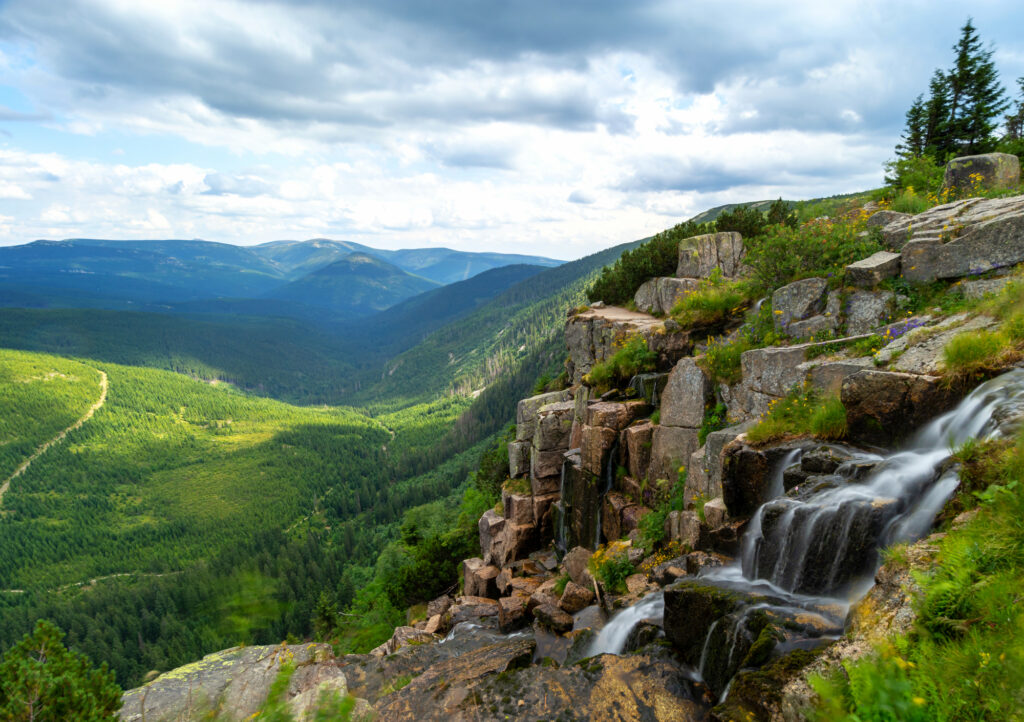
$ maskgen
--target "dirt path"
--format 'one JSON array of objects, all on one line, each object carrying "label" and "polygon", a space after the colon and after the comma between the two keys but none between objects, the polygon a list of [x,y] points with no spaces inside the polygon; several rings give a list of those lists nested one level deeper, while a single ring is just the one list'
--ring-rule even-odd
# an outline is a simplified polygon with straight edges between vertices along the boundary
[{"label": "dirt path", "polygon": [[33,462],[55,444],[61,442],[67,434],[79,428],[94,415],[97,410],[102,407],[106,400],[108,388],[108,378],[106,373],[101,370],[97,369],[101,377],[100,381],[101,393],[97,401],[87,410],[85,414],[74,423],[37,448],[35,452],[18,467],[0,486],[0,504],[12,481],[26,471]]}]

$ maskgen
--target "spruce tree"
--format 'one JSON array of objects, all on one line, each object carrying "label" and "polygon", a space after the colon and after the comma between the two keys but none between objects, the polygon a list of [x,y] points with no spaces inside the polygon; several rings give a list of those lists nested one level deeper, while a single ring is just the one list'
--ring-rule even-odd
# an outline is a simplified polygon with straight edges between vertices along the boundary
[{"label": "spruce tree", "polygon": [[1015,107],[1013,112],[1006,115],[1004,119],[1005,134],[1004,139],[1008,141],[1016,141],[1024,138],[1024,77],[1016,79],[1021,93],[1015,102]]},{"label": "spruce tree", "polygon": [[961,29],[961,36],[954,48],[957,54],[954,66],[946,76],[949,93],[948,137],[940,148],[946,156],[967,155],[991,150],[995,144],[994,132],[1000,115],[1006,108],[1005,91],[998,81],[998,73],[992,60],[993,48],[984,49],[972,22],[970,18]]},{"label": "spruce tree", "polygon": [[925,152],[928,138],[928,110],[922,95],[918,95],[906,114],[906,126],[900,142],[896,147],[897,155],[902,158],[919,157]]},{"label": "spruce tree", "polygon": [[923,152],[929,155],[940,164],[945,162],[946,147],[948,143],[949,130],[948,121],[950,106],[950,91],[946,73],[936,68],[929,84],[929,97],[925,109],[925,147]]}]

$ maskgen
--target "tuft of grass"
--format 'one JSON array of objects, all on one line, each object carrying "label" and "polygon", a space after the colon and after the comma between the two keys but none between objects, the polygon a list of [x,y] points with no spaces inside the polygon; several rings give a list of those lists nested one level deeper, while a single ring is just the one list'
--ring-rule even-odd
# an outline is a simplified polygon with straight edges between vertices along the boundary
[{"label": "tuft of grass", "polygon": [[1019,347],[1003,330],[976,330],[962,333],[952,338],[943,349],[943,358],[945,365],[945,375],[950,382],[961,382],[968,379],[976,379],[997,372],[1020,358],[1021,354]]},{"label": "tuft of grass", "polygon": [[715,268],[707,279],[701,281],[697,289],[679,299],[671,310],[672,317],[683,326],[708,326],[717,325],[737,314],[749,303],[751,296],[749,285],[744,281],[727,281],[723,279],[720,269]]},{"label": "tuft of grass", "polygon": [[742,378],[741,361],[742,353],[755,347],[746,335],[742,335],[731,342],[727,342],[720,338],[709,338],[704,356],[697,359],[697,363],[705,372],[713,383],[730,385],[737,382]]},{"label": "tuft of grass", "polygon": [[719,402],[711,406],[710,404],[705,410],[705,414],[698,435],[698,446],[703,446],[709,434],[715,431],[723,429],[728,425],[727,415],[728,409],[725,404]]},{"label": "tuft of grass", "polygon": [[646,340],[638,334],[625,340],[617,351],[609,358],[602,362],[595,364],[584,378],[585,383],[603,393],[616,385],[627,382],[634,375],[655,370],[657,353],[649,349]]},{"label": "tuft of grass", "polygon": [[767,413],[761,417],[759,423],[747,432],[747,437],[752,445],[762,445],[787,438],[811,434],[821,438],[833,440],[843,438],[846,433],[845,410],[839,398],[834,396],[822,397],[815,389],[806,386],[794,388],[786,397],[773,401]]},{"label": "tuft of grass", "polygon": [[567,574],[562,574],[556,581],[553,588],[556,596],[561,597],[564,592],[567,585],[570,580],[570,576]]},{"label": "tuft of grass", "polygon": [[891,210],[904,213],[917,214],[926,211],[934,205],[927,196],[918,195],[912,188],[908,188],[897,195],[892,201]]}]

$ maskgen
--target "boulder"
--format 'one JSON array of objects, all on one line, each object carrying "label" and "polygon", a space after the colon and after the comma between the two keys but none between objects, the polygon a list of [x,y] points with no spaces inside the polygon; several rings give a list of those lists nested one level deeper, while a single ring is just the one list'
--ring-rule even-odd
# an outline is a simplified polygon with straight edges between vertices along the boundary
[{"label": "boulder", "polygon": [[680,360],[670,373],[668,383],[662,395],[660,421],[663,426],[672,426],[696,428],[701,426],[704,416],[706,406],[712,398],[712,385],[704,372],[696,363],[693,357]]},{"label": "boulder", "polygon": [[810,442],[802,442],[772,446],[762,449],[755,449],[737,440],[723,451],[723,461],[722,496],[730,517],[737,518],[750,516],[761,505],[782,491],[780,482],[782,478],[776,479],[776,471],[781,472],[779,466],[785,457],[800,445],[806,445]]},{"label": "boulder", "polygon": [[591,551],[582,547],[576,547],[567,553],[563,561],[567,572],[574,583],[585,588],[591,588],[593,585],[593,579],[587,566],[592,555]]},{"label": "boulder", "polygon": [[706,525],[711,529],[715,529],[725,524],[728,517],[727,507],[722,497],[717,497],[710,500],[705,503],[703,509]]},{"label": "boulder", "polygon": [[546,405],[539,410],[533,439],[533,447],[539,451],[557,450],[564,450],[568,448],[573,419],[574,401],[565,401]]},{"label": "boulder", "polygon": [[539,533],[542,538],[550,538],[553,523],[553,519],[551,510],[553,506],[559,499],[559,494],[556,492],[531,496],[533,511],[533,517]]},{"label": "boulder", "polygon": [[660,278],[651,278],[641,284],[634,295],[634,304],[639,312],[654,314],[663,313],[660,305],[657,286]]},{"label": "boulder", "polygon": [[698,280],[691,278],[681,278],[661,277],[650,279],[642,284],[634,296],[634,303],[637,309],[642,312],[663,315],[669,314],[677,301],[688,293],[692,293],[698,286]]},{"label": "boulder", "polygon": [[626,507],[622,511],[621,536],[628,536],[637,529],[641,519],[652,511],[650,508],[640,505],[631,505]]},{"label": "boulder", "polygon": [[496,580],[501,571],[498,567],[485,564],[483,559],[477,558],[463,560],[463,589],[466,596],[489,598],[498,598],[498,593]]},{"label": "boulder", "polygon": [[753,391],[776,397],[785,396],[791,388],[804,380],[804,372],[797,367],[805,360],[807,344],[788,347],[771,347],[746,351],[741,356],[741,366],[743,378],[743,384]]},{"label": "boulder", "polygon": [[895,222],[906,220],[913,218],[911,214],[888,210],[881,210],[874,213],[867,219],[866,224],[867,228],[878,227],[883,227]]},{"label": "boulder", "polygon": [[664,324],[649,314],[639,313],[616,307],[592,308],[585,312],[576,314],[568,319],[564,330],[569,353],[566,369],[572,385],[578,385],[595,364],[612,356],[628,338],[639,335],[647,341],[649,348],[668,358],[674,355],[678,358],[686,354],[691,347],[685,334],[666,334]]},{"label": "boulder", "polygon": [[698,440],[699,430],[695,428],[688,428],[659,425],[654,428],[652,441],[651,460],[648,472],[648,479],[652,481],[663,479],[673,485],[677,480],[680,466],[684,466],[699,446]]},{"label": "boulder", "polygon": [[1010,275],[1001,277],[960,282],[960,292],[965,298],[972,299],[980,299],[990,295],[999,295],[1011,280]]},{"label": "boulder", "polygon": [[894,294],[890,291],[855,290],[849,294],[845,306],[845,313],[847,325],[847,330],[850,335],[857,335],[871,333],[890,320],[893,307]]},{"label": "boulder", "polygon": [[549,630],[557,634],[565,633],[572,630],[574,623],[573,617],[563,610],[556,606],[548,605],[542,605],[533,609],[533,615],[540,625]]},{"label": "boulder", "polygon": [[491,564],[497,559],[502,557],[504,553],[503,547],[504,543],[504,538],[503,534],[506,520],[491,508],[480,517],[478,524],[481,552],[484,564]]},{"label": "boulder", "polygon": [[900,254],[886,251],[879,251],[869,257],[846,266],[846,281],[849,285],[861,287],[875,287],[884,280],[898,276],[900,272],[901,258]]},{"label": "boulder", "polygon": [[558,605],[561,609],[570,614],[574,614],[593,603],[595,597],[594,592],[590,589],[576,584],[575,582],[569,581],[566,585]]},{"label": "boulder", "polygon": [[[561,482],[561,466],[559,466],[559,474],[543,477],[531,476],[530,481],[532,494],[535,499],[559,493]],[[550,452],[540,452],[545,454]]]},{"label": "boulder", "polygon": [[[693,487],[693,498],[683,500],[687,505],[695,498],[698,492],[706,499],[722,496],[722,476],[723,450],[738,437],[754,425],[754,421],[747,421],[707,434],[705,446],[706,485],[699,489]],[[689,477],[687,486],[690,487]]]},{"label": "boulder", "polygon": [[828,286],[827,280],[821,278],[808,278],[791,283],[776,290],[772,296],[772,305],[776,330],[788,333],[790,324],[823,313],[825,308]]},{"label": "boulder", "polygon": [[675,276],[682,278],[707,278],[715,268],[719,268],[724,277],[733,278],[742,274],[745,251],[740,234],[735,232],[722,232],[691,237],[679,243],[679,259]]},{"label": "boulder", "polygon": [[560,601],[555,591],[555,587],[558,579],[552,578],[546,581],[536,588],[531,595],[527,603],[528,611],[532,612],[534,608],[545,604],[557,606]]},{"label": "boulder", "polygon": [[568,397],[568,391],[564,390],[539,395],[519,400],[517,407],[516,417],[517,425],[516,441],[532,441],[536,426],[538,413],[541,408],[549,404],[566,401]]},{"label": "boulder", "polygon": [[669,541],[675,542],[692,550],[699,548],[701,539],[701,523],[696,511],[670,511],[665,522],[665,533]]},{"label": "boulder", "polygon": [[839,395],[843,380],[849,376],[865,368],[873,367],[873,362],[869,357],[822,363],[811,363],[803,364],[805,371],[805,379],[811,387],[827,395]]},{"label": "boulder", "polygon": [[530,474],[531,460],[531,451],[532,445],[531,441],[513,441],[508,443],[509,465],[509,473],[511,478],[525,477]]},{"label": "boulder", "polygon": [[427,614],[428,618],[437,615],[441,615],[448,611],[453,603],[453,598],[447,595],[443,595],[427,603]]},{"label": "boulder", "polygon": [[622,527],[622,518],[623,510],[632,505],[632,502],[620,493],[612,491],[604,495],[601,519],[603,534],[607,540],[619,540],[624,534]]},{"label": "boulder", "polygon": [[686,555],[685,560],[685,568],[687,574],[695,576],[699,574],[703,569],[712,568],[719,568],[729,563],[730,559],[720,554],[697,551]]},{"label": "boulder", "polygon": [[945,169],[943,184],[944,189],[970,193],[984,189],[1003,189],[1016,188],[1020,182],[1020,162],[1016,155],[1004,153],[990,153],[956,158],[948,162]]},{"label": "boulder", "polygon": [[895,356],[897,348],[903,351],[890,364],[890,370],[927,375],[938,374],[944,369],[944,360],[943,349],[950,340],[961,333],[991,328],[998,323],[988,316],[978,316],[966,319],[966,314],[960,314],[935,325],[926,332],[912,333],[898,339],[883,348],[878,355],[879,360],[888,360]]},{"label": "boulder", "polygon": [[511,567],[504,567],[496,578],[496,586],[500,596],[508,596],[511,592],[511,583],[514,573]]},{"label": "boulder", "polygon": [[841,387],[841,401],[846,409],[848,438],[855,442],[864,442],[890,446],[955,404],[957,396],[952,390],[944,386],[938,377],[865,369],[846,378]]},{"label": "boulder", "polygon": [[502,553],[494,558],[493,563],[502,567],[507,566],[512,562],[525,556],[537,548],[537,540],[536,527],[532,524],[516,524],[507,522],[503,528],[501,549]]},{"label": "boulder", "polygon": [[620,433],[620,452],[625,449],[626,463],[629,476],[638,479],[646,478],[648,468],[650,464],[654,426],[649,420],[627,427]]},{"label": "boulder", "polygon": [[692,454],[687,465],[686,483],[684,491],[684,505],[688,505],[698,497],[705,494],[708,487],[708,471],[706,457],[706,445]]},{"label": "boulder", "polygon": [[618,431],[623,429],[636,419],[642,417],[651,410],[645,401],[638,400],[623,402],[598,402],[590,404],[586,410],[585,425],[595,427],[606,427]]},{"label": "boulder", "polygon": [[528,596],[514,595],[509,597],[505,597],[498,600],[498,617],[499,631],[506,634],[527,625],[528,620],[527,615],[527,606]]},{"label": "boulder", "polygon": [[581,460],[583,470],[603,479],[611,450],[618,437],[618,433],[614,429],[601,426],[590,426],[584,425],[582,433]]},{"label": "boulder", "polygon": [[493,599],[473,596],[462,596],[455,599],[455,603],[449,611],[451,627],[463,622],[469,622],[478,624],[484,619],[496,617],[499,611],[497,601]]}]

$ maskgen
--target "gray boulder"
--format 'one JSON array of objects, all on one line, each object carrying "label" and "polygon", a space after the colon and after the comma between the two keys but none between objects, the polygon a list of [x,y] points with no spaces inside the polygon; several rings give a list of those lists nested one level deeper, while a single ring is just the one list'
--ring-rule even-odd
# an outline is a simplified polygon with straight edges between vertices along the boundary
[{"label": "gray boulder", "polygon": [[679,361],[670,373],[667,385],[662,395],[660,422],[664,426],[700,427],[704,417],[705,407],[712,397],[712,387],[709,378],[690,356]]},{"label": "gray boulder", "polygon": [[947,163],[944,174],[943,187],[952,190],[971,192],[982,189],[992,188],[996,189],[1015,188],[1020,182],[1020,163],[1017,156],[1004,153],[991,153],[957,158]]},{"label": "gray boulder", "polygon": [[820,278],[809,278],[794,282],[776,290],[772,296],[772,305],[776,330],[788,333],[788,327],[794,322],[809,318],[824,312],[828,288],[827,280]]},{"label": "gray boulder", "polygon": [[708,278],[715,267],[719,268],[724,277],[731,278],[741,275],[745,250],[740,234],[732,231],[697,236],[682,240],[679,245],[679,259],[676,276],[680,278]]},{"label": "gray boulder", "polygon": [[556,391],[522,399],[518,402],[516,415],[517,427],[516,441],[532,440],[536,426],[538,413],[543,406],[568,400],[568,391]]},{"label": "gray boulder", "polygon": [[888,210],[880,210],[871,215],[866,222],[867,227],[883,227],[894,222],[911,218],[911,214]]},{"label": "gray boulder", "polygon": [[886,291],[855,290],[848,296],[846,303],[846,312],[847,330],[850,335],[856,335],[869,333],[888,322],[890,318],[894,296],[893,292]]},{"label": "gray boulder", "polygon": [[886,251],[880,251],[865,259],[846,266],[846,280],[848,284],[861,287],[874,287],[884,280],[898,276],[900,271],[901,258],[900,254]]},{"label": "gray boulder", "polygon": [[533,442],[534,447],[539,451],[546,451],[558,449],[564,450],[568,448],[570,434],[573,420],[574,406],[574,401],[562,401],[545,405],[538,410]]}]

